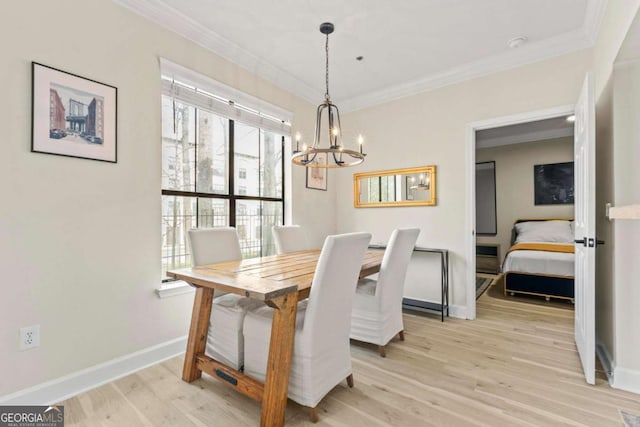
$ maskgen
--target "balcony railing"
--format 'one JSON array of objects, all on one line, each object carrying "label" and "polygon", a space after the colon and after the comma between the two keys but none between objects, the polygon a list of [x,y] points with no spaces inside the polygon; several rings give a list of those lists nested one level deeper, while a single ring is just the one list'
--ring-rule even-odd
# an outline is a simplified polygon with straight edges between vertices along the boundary
[{"label": "balcony railing", "polygon": [[[167,281],[166,272],[169,270],[188,267],[192,265],[190,249],[188,243],[188,229],[196,226],[196,215],[164,215],[162,219],[163,228],[162,241],[162,279]],[[250,258],[275,254],[275,245],[270,227],[276,224],[282,224],[282,214],[262,215],[255,212],[247,214],[238,214],[236,218],[236,224],[243,258]],[[220,215],[210,214],[200,214],[198,220],[198,227],[203,228],[227,226],[229,217],[225,214]]]}]

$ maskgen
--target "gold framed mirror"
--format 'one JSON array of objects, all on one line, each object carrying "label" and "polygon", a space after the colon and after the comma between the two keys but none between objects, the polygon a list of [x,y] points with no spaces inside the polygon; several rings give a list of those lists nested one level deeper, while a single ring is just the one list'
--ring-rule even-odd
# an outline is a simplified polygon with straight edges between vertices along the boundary
[{"label": "gold framed mirror", "polygon": [[354,174],[354,204],[355,208],[372,207],[430,206],[436,205],[436,165],[419,167],[358,173]]}]

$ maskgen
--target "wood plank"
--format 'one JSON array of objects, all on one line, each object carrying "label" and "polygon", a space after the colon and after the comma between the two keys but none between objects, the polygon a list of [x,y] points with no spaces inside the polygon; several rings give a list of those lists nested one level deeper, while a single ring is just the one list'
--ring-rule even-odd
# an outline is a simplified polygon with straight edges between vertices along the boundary
[{"label": "wood plank", "polygon": [[201,288],[196,289],[186,352],[182,379],[187,382],[191,382],[201,377],[201,371],[197,366],[197,356],[204,353],[207,337],[213,297],[213,289]]},{"label": "wood plank", "polygon": [[180,270],[172,272],[172,277],[182,280],[195,286],[210,289],[216,289],[225,292],[232,293],[261,300],[266,300],[280,296],[284,294],[297,291],[296,287],[284,281],[274,281],[254,277],[247,275],[237,275],[230,273],[207,272],[195,268],[191,269]]},{"label": "wood plank", "polygon": [[293,293],[267,302],[268,305],[275,309],[272,322],[271,334],[262,407],[261,422],[261,427],[278,426],[283,426],[287,397],[288,383],[292,357],[295,328],[295,320],[297,309],[297,294]]},{"label": "wood plank", "polygon": [[197,367],[223,383],[250,398],[257,401],[262,401],[264,389],[264,385],[260,382],[243,374],[243,373],[219,362],[206,355],[201,355],[197,357]]},{"label": "wood plank", "polygon": [[[573,321],[571,310],[489,297],[486,293],[478,300],[476,321],[449,319],[441,324],[439,316],[404,312],[405,342],[395,338],[387,346],[387,358],[380,358],[374,347],[354,342],[351,349],[355,387],[351,390],[344,381],[318,404],[319,426],[418,426],[441,425],[516,426],[565,425],[578,426],[622,425],[620,410],[640,415],[640,399],[638,395],[610,388],[601,373],[595,386],[586,385],[572,337]],[[180,380],[183,357],[177,357],[63,402],[67,426],[114,425],[160,425],[175,421],[174,425],[197,426],[217,425],[254,426],[260,423],[261,409],[258,402],[233,391],[207,374],[190,385]],[[285,413],[285,426],[298,427],[310,425],[307,409],[289,401]]]}]

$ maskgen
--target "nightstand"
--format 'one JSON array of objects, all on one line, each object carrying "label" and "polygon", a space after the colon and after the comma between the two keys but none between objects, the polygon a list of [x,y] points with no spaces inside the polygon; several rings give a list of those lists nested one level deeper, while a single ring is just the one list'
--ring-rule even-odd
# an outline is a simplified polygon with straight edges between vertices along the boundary
[{"label": "nightstand", "polygon": [[500,244],[482,243],[476,243],[476,272],[479,272],[493,274],[499,274],[500,270]]}]

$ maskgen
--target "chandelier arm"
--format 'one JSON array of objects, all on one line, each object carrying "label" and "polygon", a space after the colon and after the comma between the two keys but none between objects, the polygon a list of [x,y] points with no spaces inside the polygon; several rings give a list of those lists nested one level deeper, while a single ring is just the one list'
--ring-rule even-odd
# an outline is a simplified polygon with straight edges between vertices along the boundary
[{"label": "chandelier arm", "polygon": [[342,130],[340,118],[340,115],[338,107],[334,104],[332,104],[332,105],[335,110],[335,116],[337,119],[337,125],[338,133],[336,137],[336,145],[343,146],[342,139]]},{"label": "chandelier arm", "polygon": [[316,120],[315,135],[312,147],[316,148],[320,147],[321,121],[322,116],[322,112],[326,107],[327,109],[327,104],[322,104],[318,105],[317,112]]},{"label": "chandelier arm", "polygon": [[[336,154],[336,152],[332,152],[332,154],[334,161],[338,166],[342,166],[344,163],[341,159],[340,157],[340,160]],[[341,157],[341,154],[340,155]]]},{"label": "chandelier arm", "polygon": [[313,164],[318,154],[316,151],[309,159],[304,162],[308,164]]},{"label": "chandelier arm", "polygon": [[333,134],[334,130],[334,125],[333,114],[332,110],[333,106],[334,105],[330,104],[328,106],[328,136],[329,144],[330,148],[335,148],[336,144],[335,138]]}]

